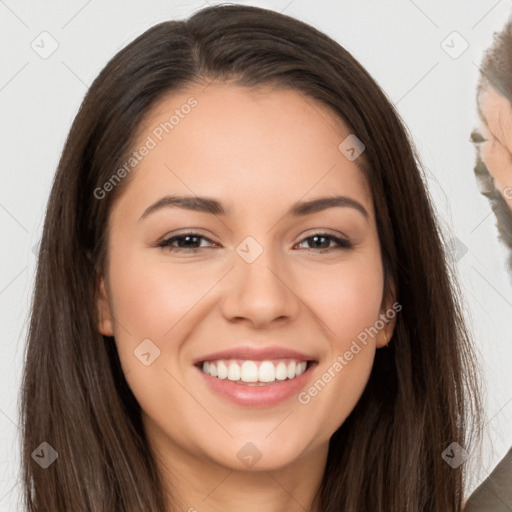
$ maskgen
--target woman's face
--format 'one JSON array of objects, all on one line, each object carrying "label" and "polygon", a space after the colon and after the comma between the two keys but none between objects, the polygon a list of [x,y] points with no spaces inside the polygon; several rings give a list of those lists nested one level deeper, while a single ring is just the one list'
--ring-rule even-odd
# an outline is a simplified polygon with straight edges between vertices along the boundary
[{"label": "woman's face", "polygon": [[[259,470],[283,467],[297,461],[325,460],[329,439],[354,408],[368,380],[376,349],[391,337],[393,321],[387,324],[386,332],[364,331],[374,326],[393,301],[383,304],[383,270],[371,190],[358,166],[360,156],[352,161],[337,147],[351,133],[325,106],[296,92],[265,89],[264,93],[224,84],[211,84],[204,90],[197,88],[167,97],[153,110],[140,130],[135,147],[139,157],[126,188],[114,204],[109,220],[107,272],[100,284],[100,333],[114,336],[126,380],[140,405],[148,438],[158,454],[169,454],[168,462],[238,469],[253,467]],[[344,195],[338,206],[298,208],[297,204]],[[215,361],[214,376],[203,373],[201,361]],[[204,208],[198,197],[216,201],[215,211]],[[302,376],[295,377],[294,369],[311,360]],[[171,203],[178,196],[186,196],[188,203]],[[246,382],[236,384],[240,370]]]},{"label": "woman's face", "polygon": [[493,88],[489,86],[481,92],[478,98],[479,107],[485,119],[480,122],[480,132],[486,141],[480,144],[481,156],[489,172],[493,177],[497,188],[512,211],[512,106],[510,102]]}]

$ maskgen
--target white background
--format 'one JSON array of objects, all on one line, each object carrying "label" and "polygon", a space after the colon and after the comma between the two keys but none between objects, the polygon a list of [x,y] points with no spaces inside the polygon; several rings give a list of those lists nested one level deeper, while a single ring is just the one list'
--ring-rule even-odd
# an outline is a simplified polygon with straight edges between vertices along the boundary
[{"label": "white background", "polygon": [[[333,1],[280,0],[276,1],[242,2],[278,10],[315,26],[349,50],[376,79],[404,118],[428,172],[428,185],[444,223],[443,229],[467,245],[468,251],[457,265],[465,298],[465,310],[479,351],[487,393],[486,412],[488,418],[483,446],[483,466],[473,462],[474,486],[488,474],[512,445],[512,278],[505,269],[506,250],[498,243],[494,217],[486,199],[480,195],[473,173],[474,150],[469,141],[470,131],[476,127],[475,88],[483,50],[491,44],[493,32],[501,29],[512,11],[512,4],[506,0],[457,0]],[[3,52],[0,73],[0,185],[0,322],[0,511],[19,511],[18,397],[29,308],[36,261],[32,248],[39,242],[47,197],[68,130],[89,85],[108,61],[118,51],[152,25],[165,20],[184,18],[206,4],[201,2],[145,1],[46,1],[44,5],[34,2],[0,0],[0,46]],[[48,31],[60,46],[48,59],[42,59],[30,45],[42,31]],[[455,60],[442,49],[441,42],[455,30],[469,43],[469,48]],[[472,454],[475,447],[465,447]]]}]

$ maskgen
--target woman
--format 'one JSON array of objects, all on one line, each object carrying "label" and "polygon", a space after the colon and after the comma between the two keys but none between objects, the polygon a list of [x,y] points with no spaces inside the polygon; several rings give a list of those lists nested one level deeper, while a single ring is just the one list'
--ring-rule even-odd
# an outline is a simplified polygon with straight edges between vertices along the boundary
[{"label": "woman", "polygon": [[[205,8],[185,21],[160,23],[137,38],[109,62],[90,88],[71,129],[55,179],[47,211],[39,261],[23,388],[24,474],[26,504],[29,510],[204,511],[461,511],[464,499],[464,454],[479,423],[480,406],[471,347],[421,168],[402,121],[375,81],[347,51],[319,31],[292,18],[261,8],[232,5]],[[53,463],[37,464],[52,448]]]}]

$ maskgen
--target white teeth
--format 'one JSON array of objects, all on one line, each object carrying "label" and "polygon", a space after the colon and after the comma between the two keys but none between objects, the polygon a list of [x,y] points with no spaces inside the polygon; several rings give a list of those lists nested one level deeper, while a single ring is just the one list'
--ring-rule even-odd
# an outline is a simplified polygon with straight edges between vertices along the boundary
[{"label": "white teeth", "polygon": [[[241,374],[241,370],[239,365],[233,362],[229,364],[227,378],[232,381],[236,381],[240,380]],[[217,365],[210,363],[210,375],[214,377],[217,375],[212,375],[211,367]]]},{"label": "white teeth", "polygon": [[297,364],[293,361],[289,363],[287,369],[287,375],[289,379],[291,379],[295,377],[296,365]]},{"label": "white teeth", "polygon": [[276,366],[275,373],[275,378],[278,380],[285,380],[287,377],[287,366],[282,362],[281,362]]},{"label": "white teeth", "polygon": [[218,373],[217,377],[221,379],[226,379],[228,375],[228,369],[226,365],[225,365],[223,361],[221,361],[217,363],[217,369]]},{"label": "white teeth", "polygon": [[[245,382],[257,382],[259,377],[259,373],[258,368],[254,361],[244,361],[241,367],[240,375],[242,380]],[[235,364],[237,363],[232,363]],[[232,380],[234,379],[229,379]]]},{"label": "white teeth", "polygon": [[269,361],[263,361],[260,366],[258,374],[260,382],[271,382],[275,381],[275,368],[273,364]]},{"label": "white teeth", "polygon": [[277,380],[280,381],[297,377],[305,372],[307,365],[306,361],[291,360],[275,362],[269,361],[255,361],[247,360],[239,364],[240,361],[230,360],[221,360],[217,361],[203,362],[203,371],[210,376],[228,380],[236,382],[240,381],[246,383],[270,383]]}]

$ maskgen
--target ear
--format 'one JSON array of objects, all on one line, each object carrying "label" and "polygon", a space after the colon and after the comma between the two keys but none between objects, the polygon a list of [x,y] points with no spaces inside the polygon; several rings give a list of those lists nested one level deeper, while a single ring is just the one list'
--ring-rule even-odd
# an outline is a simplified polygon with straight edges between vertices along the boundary
[{"label": "ear", "polygon": [[98,309],[98,329],[100,333],[106,336],[114,336],[112,317],[111,309],[109,303],[105,285],[105,281],[103,276],[101,276],[98,281],[98,285],[99,289],[97,309]]},{"label": "ear", "polygon": [[384,327],[380,331],[379,335],[378,335],[376,344],[377,348],[385,347],[391,341],[396,323],[396,318],[402,307],[396,300],[396,288],[394,282],[389,283],[389,291],[383,299],[379,319],[384,323]]}]

